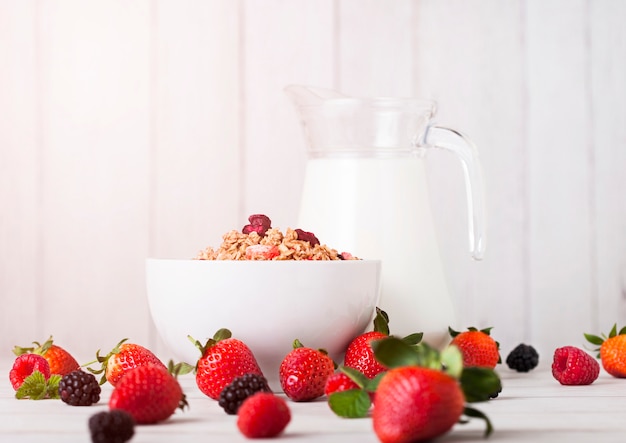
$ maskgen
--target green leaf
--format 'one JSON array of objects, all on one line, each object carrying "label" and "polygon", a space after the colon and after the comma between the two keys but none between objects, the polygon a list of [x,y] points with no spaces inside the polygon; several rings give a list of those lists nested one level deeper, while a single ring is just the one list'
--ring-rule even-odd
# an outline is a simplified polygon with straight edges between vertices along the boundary
[{"label": "green leaf", "polygon": [[491,331],[493,328],[494,327],[490,327],[482,329],[479,331],[482,332],[486,334],[486,335],[490,335]]},{"label": "green leaf", "polygon": [[361,418],[366,417],[371,405],[371,401],[367,392],[359,389],[352,389],[344,391],[332,393],[329,397],[328,402],[331,409],[338,416],[346,418]]},{"label": "green leaf", "polygon": [[175,364],[173,360],[169,360],[167,365],[169,373],[176,377],[180,375],[184,375],[192,372],[195,370],[195,366],[192,365],[185,362],[181,362]]},{"label": "green leaf", "polygon": [[468,403],[486,401],[490,399],[490,395],[495,393],[501,391],[502,387],[500,378],[493,369],[481,367],[468,367],[463,369],[460,379],[461,387]]},{"label": "green leaf", "polygon": [[[486,427],[484,437],[488,437],[493,431],[493,426],[490,420],[487,415],[480,411],[476,409],[466,406],[464,410],[463,414],[469,417],[475,418],[479,418],[485,421]],[[468,422],[464,420],[460,423],[465,423]]]},{"label": "green leaf", "polygon": [[449,325],[448,330],[448,331],[451,337],[453,338],[460,334],[460,332],[455,330],[453,330]]},{"label": "green leaf", "polygon": [[59,384],[62,378],[62,376],[58,374],[54,374],[47,380],[47,398],[56,399],[60,398],[59,389]]},{"label": "green leaf", "polygon": [[599,346],[603,344],[604,340],[604,339],[598,336],[590,334],[586,334],[585,332],[584,336],[586,339],[586,340],[595,345],[597,345]]},{"label": "green leaf", "polygon": [[361,388],[365,388],[368,384],[369,380],[363,373],[356,369],[350,367],[340,366],[339,371],[345,374]]},{"label": "green leaf", "polygon": [[609,338],[611,338],[617,335],[617,326],[618,325],[614,324],[609,334]]},{"label": "green leaf", "polygon": [[386,335],[389,335],[389,318],[387,313],[381,309],[377,307],[376,310],[376,315],[373,321],[374,331],[380,332]]},{"label": "green leaf", "polygon": [[622,327],[618,333],[618,335],[626,335],[626,326]]},{"label": "green leaf", "polygon": [[376,392],[377,389],[379,384],[382,379],[386,374],[386,371],[385,371],[378,374],[372,379],[368,380],[367,384],[365,386],[365,390],[368,392],[372,393]]},{"label": "green leaf", "polygon": [[226,328],[222,328],[217,331],[213,337],[213,339],[217,342],[227,339],[232,337],[232,334],[230,330]]},{"label": "green leaf", "polygon": [[457,346],[452,345],[446,347],[441,353],[441,362],[444,368],[444,371],[456,379],[460,378],[463,371],[463,357],[461,352]]},{"label": "green leaf", "polygon": [[26,378],[16,392],[16,398],[19,399],[29,398],[35,400],[37,400],[45,398],[47,394],[47,384],[44,375],[39,371],[35,371]]},{"label": "green leaf", "polygon": [[418,333],[414,333],[407,336],[401,339],[405,342],[410,345],[415,345],[419,344],[422,340],[423,336],[422,332]]},{"label": "green leaf", "polygon": [[396,337],[391,336],[386,338],[372,341],[371,344],[374,351],[375,358],[383,365],[389,368],[404,366],[419,365],[420,363],[420,358],[411,346]]}]

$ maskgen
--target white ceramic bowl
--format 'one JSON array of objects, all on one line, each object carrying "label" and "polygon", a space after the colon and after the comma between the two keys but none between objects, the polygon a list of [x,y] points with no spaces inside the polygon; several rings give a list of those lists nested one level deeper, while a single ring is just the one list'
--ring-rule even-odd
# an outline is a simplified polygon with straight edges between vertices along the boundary
[{"label": "white ceramic bowl", "polygon": [[194,364],[201,354],[188,339],[188,334],[203,343],[220,328],[228,328],[235,338],[242,340],[250,347],[272,388],[277,389],[278,369],[283,357],[291,350],[294,339],[299,339],[305,346],[325,349],[338,364],[350,341],[370,326],[380,294],[380,260],[316,261],[211,261],[180,259],[148,259],[146,265],[147,294],[152,318],[161,338],[176,358]]}]

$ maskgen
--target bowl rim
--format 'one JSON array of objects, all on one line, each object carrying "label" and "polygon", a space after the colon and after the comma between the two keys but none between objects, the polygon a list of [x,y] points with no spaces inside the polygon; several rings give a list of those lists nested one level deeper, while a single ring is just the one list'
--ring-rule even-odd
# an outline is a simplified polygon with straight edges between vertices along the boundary
[{"label": "bowl rim", "polygon": [[350,263],[373,264],[378,264],[382,263],[382,259],[369,259],[347,260],[208,260],[184,258],[165,258],[149,257],[145,259],[146,263],[151,262],[171,262],[175,263],[192,262],[221,263],[279,263],[336,263]]}]

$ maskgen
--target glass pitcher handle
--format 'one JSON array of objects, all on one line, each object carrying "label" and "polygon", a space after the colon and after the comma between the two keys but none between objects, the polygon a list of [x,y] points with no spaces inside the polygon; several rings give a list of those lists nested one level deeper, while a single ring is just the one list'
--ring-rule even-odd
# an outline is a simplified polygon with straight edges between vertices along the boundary
[{"label": "glass pitcher handle", "polygon": [[436,125],[430,125],[424,137],[424,143],[425,147],[441,148],[451,151],[457,155],[463,167],[466,190],[470,252],[475,260],[480,260],[484,257],[485,243],[484,193],[482,171],[476,146],[468,137],[458,131],[447,127]]}]

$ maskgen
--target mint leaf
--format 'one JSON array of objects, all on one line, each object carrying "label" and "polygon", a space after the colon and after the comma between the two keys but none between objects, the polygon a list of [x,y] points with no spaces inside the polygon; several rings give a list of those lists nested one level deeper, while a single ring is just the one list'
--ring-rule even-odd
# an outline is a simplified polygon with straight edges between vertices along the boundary
[{"label": "mint leaf", "polygon": [[60,399],[59,388],[59,384],[63,376],[57,374],[53,374],[47,381],[47,387],[46,391],[47,395],[47,398],[54,399]]},{"label": "mint leaf", "polygon": [[36,400],[45,398],[47,394],[47,384],[44,375],[39,371],[35,371],[26,378],[16,392],[16,398],[21,399],[28,398]]},{"label": "mint leaf", "polygon": [[371,405],[371,401],[367,392],[359,389],[353,389],[332,393],[329,397],[328,402],[331,409],[336,415],[346,418],[361,418],[366,417]]}]

